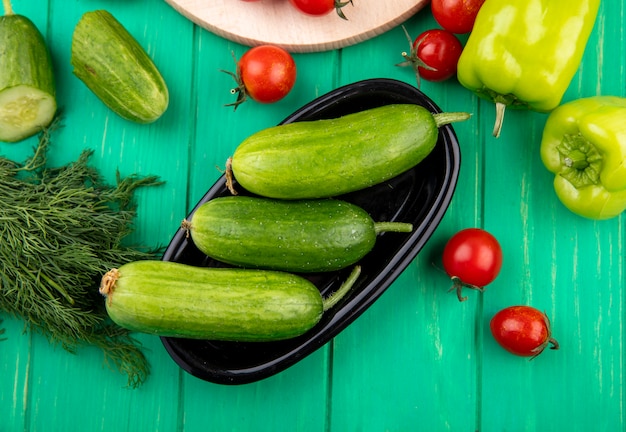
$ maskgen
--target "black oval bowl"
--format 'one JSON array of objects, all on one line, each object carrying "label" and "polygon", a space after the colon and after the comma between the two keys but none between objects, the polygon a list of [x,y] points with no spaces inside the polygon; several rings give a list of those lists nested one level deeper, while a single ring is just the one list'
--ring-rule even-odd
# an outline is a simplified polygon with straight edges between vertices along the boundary
[{"label": "black oval bowl", "polygon": [[[162,341],[168,353],[181,368],[200,379],[221,384],[244,384],[264,379],[286,369],[324,345],[362,314],[389,286],[415,257],[430,237],[443,217],[453,195],[460,167],[460,151],[455,133],[451,125],[441,127],[437,144],[429,156],[411,170],[377,186],[337,197],[356,204],[367,210],[375,221],[389,221],[410,222],[415,226],[412,233],[385,233],[379,236],[373,250],[360,261],[362,272],[356,285],[334,308],[325,312],[320,322],[304,335],[284,341],[244,343],[162,337]],[[388,104],[405,103],[422,105],[432,112],[441,112],[435,103],[416,88],[403,82],[387,79],[371,79],[344,86],[314,100],[285,119],[281,124],[300,121],[339,117],[351,113]],[[199,266],[225,266],[201,253],[180,228],[164,253],[163,260],[179,262]],[[302,275],[312,281],[325,296],[337,289],[353,268],[340,271]],[[229,195],[223,175],[202,198],[188,217],[189,219],[198,206],[216,197]],[[251,195],[236,184],[241,195]]]}]

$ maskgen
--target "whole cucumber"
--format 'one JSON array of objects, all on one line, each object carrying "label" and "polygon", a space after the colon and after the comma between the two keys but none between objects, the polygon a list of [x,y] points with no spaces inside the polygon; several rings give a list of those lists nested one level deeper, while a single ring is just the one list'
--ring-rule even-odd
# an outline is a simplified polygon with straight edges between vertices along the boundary
[{"label": "whole cucumber", "polygon": [[220,261],[239,266],[298,272],[321,272],[338,270],[356,263],[372,249],[376,241],[377,234],[388,231],[399,232],[412,232],[412,225],[408,223],[388,222],[374,222],[366,211],[355,205],[341,200],[331,199],[286,201],[246,196],[231,196],[213,199],[201,205],[193,214],[190,221],[184,221],[182,226],[191,234],[192,241],[204,254]]},{"label": "whole cucumber", "polygon": [[57,109],[55,82],[51,57],[42,35],[31,20],[24,16],[7,11],[6,15],[0,17],[0,141],[17,142],[36,134],[51,123]]},{"label": "whole cucumber", "polygon": [[241,142],[227,163],[227,174],[230,190],[236,193],[232,183],[233,176],[243,188],[257,195],[282,199],[299,199],[332,197],[369,187],[394,177],[414,167],[432,152],[438,139],[438,128],[445,124],[468,119],[469,113],[443,113],[433,114],[422,106],[411,104],[394,104],[371,109],[343,116],[339,118],[290,123],[272,127],[259,131]]},{"label": "whole cucumber", "polygon": [[158,69],[145,51],[134,38],[112,14],[104,10],[97,10],[84,13],[73,31],[71,49],[71,62],[74,74],[106,105],[117,114],[126,119],[138,123],[150,123],[156,121],[167,109],[169,102],[168,88]]},{"label": "whole cucumber", "polygon": [[334,294],[324,299],[315,285],[306,279],[289,273],[263,270],[197,267],[173,262],[149,260],[128,263],[106,273],[101,280],[100,291],[106,298],[106,310],[111,319],[120,326],[135,331],[160,336],[237,341],[268,341],[286,339],[303,334],[318,323],[324,311],[338,302],[352,287],[359,275],[360,268],[356,267],[348,279]]}]

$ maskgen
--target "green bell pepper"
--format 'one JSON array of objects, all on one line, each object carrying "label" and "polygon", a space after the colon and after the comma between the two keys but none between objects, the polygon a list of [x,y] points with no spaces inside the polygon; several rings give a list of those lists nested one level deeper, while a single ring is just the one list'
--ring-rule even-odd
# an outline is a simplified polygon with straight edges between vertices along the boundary
[{"label": "green bell pepper", "polygon": [[472,31],[458,62],[457,75],[459,82],[479,96],[496,103],[496,119],[493,135],[499,137],[506,107],[530,109],[541,112],[549,112],[560,104],[562,98],[578,68],[590,35],[593,29],[601,0],[486,0],[479,11]]},{"label": "green bell pepper", "polygon": [[574,213],[592,219],[608,219],[620,215],[626,208],[626,98],[611,96],[594,96],[565,103],[551,112],[545,125],[540,150],[541,158],[547,169],[555,174],[554,185],[556,194],[563,204]]}]

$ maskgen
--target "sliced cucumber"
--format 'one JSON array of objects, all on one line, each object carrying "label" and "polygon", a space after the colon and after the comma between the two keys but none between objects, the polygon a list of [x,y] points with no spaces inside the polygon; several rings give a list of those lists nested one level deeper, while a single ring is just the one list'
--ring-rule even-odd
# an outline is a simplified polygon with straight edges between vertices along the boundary
[{"label": "sliced cucumber", "polygon": [[32,136],[51,123],[56,112],[57,106],[55,92],[55,84],[52,64],[49,52],[42,35],[30,19],[21,15],[10,14],[0,17],[0,141],[16,142]]}]

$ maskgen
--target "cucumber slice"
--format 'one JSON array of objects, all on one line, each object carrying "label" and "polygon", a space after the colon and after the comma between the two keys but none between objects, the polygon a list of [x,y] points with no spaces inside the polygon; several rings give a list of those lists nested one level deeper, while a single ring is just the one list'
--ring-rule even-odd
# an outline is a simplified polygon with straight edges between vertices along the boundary
[{"label": "cucumber slice", "polygon": [[50,54],[41,33],[27,17],[15,14],[0,16],[0,52],[2,56],[0,63],[0,141],[16,142],[32,136],[51,123],[57,109],[53,69]]}]

